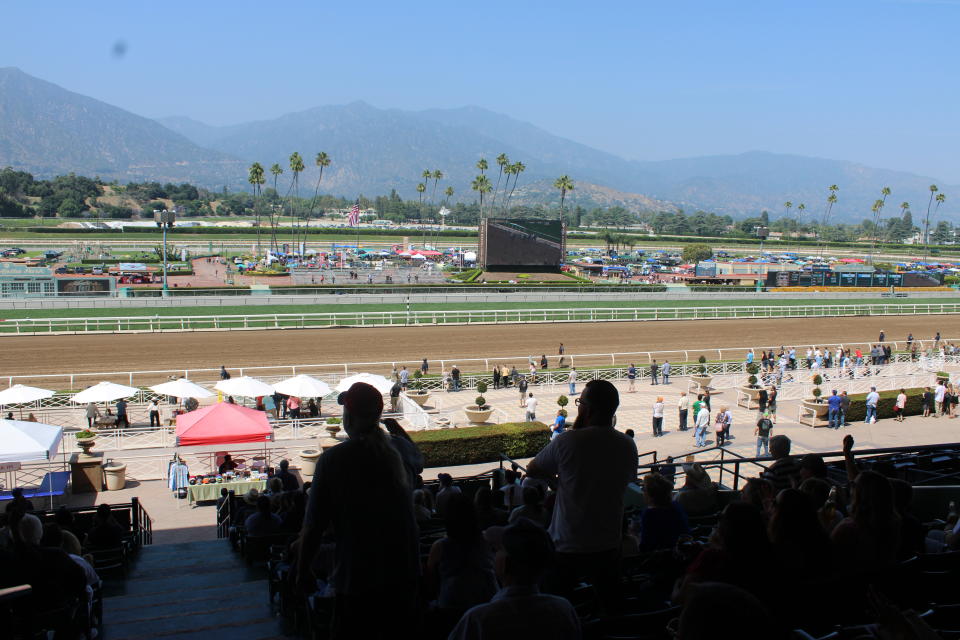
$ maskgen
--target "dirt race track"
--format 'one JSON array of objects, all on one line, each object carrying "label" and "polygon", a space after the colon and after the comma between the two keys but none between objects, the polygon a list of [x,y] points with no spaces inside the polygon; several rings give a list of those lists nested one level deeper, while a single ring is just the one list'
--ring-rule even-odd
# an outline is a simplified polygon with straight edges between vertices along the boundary
[{"label": "dirt race track", "polygon": [[[911,331],[917,340],[930,340],[938,330],[945,339],[960,336],[960,315],[789,319],[633,322],[417,327],[404,328],[291,330],[147,334],[17,337],[0,337],[0,376],[36,374],[155,370],[251,366],[384,361],[415,361],[425,356],[435,363],[443,358],[449,363],[458,358],[483,358],[548,354],[553,364],[559,342],[564,342],[568,354],[627,352],[687,349],[692,359],[703,349],[723,347],[757,347],[875,341],[883,328],[889,341],[903,341]],[[611,364],[609,358],[592,361],[578,359],[576,365]],[[718,357],[715,351],[707,357]]]}]

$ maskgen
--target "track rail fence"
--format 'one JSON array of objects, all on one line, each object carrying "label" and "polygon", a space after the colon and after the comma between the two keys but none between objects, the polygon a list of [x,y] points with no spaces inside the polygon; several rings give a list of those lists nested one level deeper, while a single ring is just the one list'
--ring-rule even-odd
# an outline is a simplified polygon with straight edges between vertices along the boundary
[{"label": "track rail fence", "polygon": [[240,330],[295,329],[339,327],[369,327],[589,322],[750,319],[908,315],[939,315],[960,313],[960,303],[890,303],[892,304],[770,305],[639,308],[498,309],[372,312],[368,311],[322,313],[168,316],[42,318],[8,319],[0,323],[0,336],[51,334],[105,333],[145,333]]}]

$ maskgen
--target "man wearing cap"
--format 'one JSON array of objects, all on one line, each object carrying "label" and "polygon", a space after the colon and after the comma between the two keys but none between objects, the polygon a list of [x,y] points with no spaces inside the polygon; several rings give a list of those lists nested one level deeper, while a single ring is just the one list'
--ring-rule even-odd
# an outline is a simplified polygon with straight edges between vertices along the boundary
[{"label": "man wearing cap", "polygon": [[491,527],[483,534],[498,548],[495,560],[495,570],[502,586],[489,603],[476,606],[466,612],[449,636],[449,640],[478,640],[510,638],[526,638],[577,639],[581,637],[579,619],[571,604],[564,598],[540,593],[538,583],[554,557],[554,547],[549,536],[542,528],[523,517],[517,522],[506,527]]},{"label": "man wearing cap", "polygon": [[418,534],[407,473],[399,455],[379,425],[384,398],[373,386],[363,383],[356,383],[337,400],[343,407],[343,423],[348,439],[324,452],[317,464],[300,539],[300,553],[297,560],[297,583],[301,591],[312,594],[316,589],[315,578],[311,571],[312,562],[319,549],[323,533],[331,529],[335,544],[333,558],[334,570],[330,580],[336,592],[331,638],[399,638],[414,633],[419,573]]},{"label": "man wearing cap", "polygon": [[549,531],[557,549],[556,570],[549,580],[551,590],[561,595],[569,592],[582,575],[588,575],[606,602],[616,602],[618,598],[618,570],[622,532],[623,495],[628,484],[637,478],[637,451],[634,441],[614,428],[615,414],[619,404],[618,391],[608,380],[593,380],[585,386],[578,401],[578,414],[573,428],[560,435],[539,452],[527,469],[528,476],[547,480],[557,486],[557,498]]},{"label": "man wearing cap", "polygon": [[756,426],[755,433],[757,437],[756,458],[761,457],[761,447],[765,456],[769,456],[769,442],[770,434],[773,428],[773,424],[768,411],[764,411]]}]

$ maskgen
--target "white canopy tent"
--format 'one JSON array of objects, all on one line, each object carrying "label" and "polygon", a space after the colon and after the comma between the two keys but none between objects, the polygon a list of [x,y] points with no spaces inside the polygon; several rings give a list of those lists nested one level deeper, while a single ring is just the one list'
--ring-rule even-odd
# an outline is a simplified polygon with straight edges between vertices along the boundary
[{"label": "white canopy tent", "polygon": [[[4,406],[14,404],[20,405],[52,397],[55,393],[54,391],[18,384],[0,392],[0,406]],[[22,417],[23,409],[21,405],[20,410],[21,419]]]},{"label": "white canopy tent", "polygon": [[252,398],[274,394],[274,387],[260,380],[247,376],[218,381],[214,388],[230,396],[234,396]]},{"label": "white canopy tent", "polygon": [[180,379],[148,387],[152,390],[158,393],[179,398],[207,398],[216,395],[209,390],[185,378],[178,378]]},{"label": "white canopy tent", "polygon": [[129,397],[134,395],[138,392],[137,388],[110,382],[101,382],[82,391],[71,398],[72,403],[85,404],[92,402],[107,402]]},{"label": "white canopy tent", "polygon": [[346,391],[354,384],[358,382],[369,384],[382,393],[388,393],[392,387],[394,383],[385,377],[379,375],[367,373],[358,373],[341,379],[336,388],[337,392],[342,392]]},{"label": "white canopy tent", "polygon": [[277,383],[273,387],[278,392],[290,396],[305,398],[321,398],[333,392],[328,384],[323,381],[304,374],[301,374]]},{"label": "white canopy tent", "polygon": [[62,427],[40,423],[12,420],[0,419],[0,462],[23,462],[45,460],[51,460],[57,455],[62,438],[63,431]]}]

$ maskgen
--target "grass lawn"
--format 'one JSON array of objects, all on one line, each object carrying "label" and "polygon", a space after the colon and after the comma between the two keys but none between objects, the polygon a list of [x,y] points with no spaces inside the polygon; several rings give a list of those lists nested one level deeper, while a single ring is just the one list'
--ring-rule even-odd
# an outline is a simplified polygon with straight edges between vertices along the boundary
[{"label": "grass lawn", "polygon": [[[152,316],[212,316],[275,314],[334,313],[403,311],[407,308],[404,303],[393,304],[267,305],[203,306],[185,306],[134,308],[53,309],[24,310],[20,309],[0,310],[0,319],[41,318],[145,317]],[[841,300],[818,302],[807,299],[778,299],[754,303],[750,300],[610,301],[574,301],[474,303],[415,303],[410,305],[410,311],[463,311],[485,309],[509,310],[514,309],[601,308],[656,308],[719,307],[741,306],[772,307],[806,305],[829,306],[858,306],[866,304],[917,304],[955,302],[951,299],[911,299],[886,302],[879,299],[865,299],[852,302]]]}]

